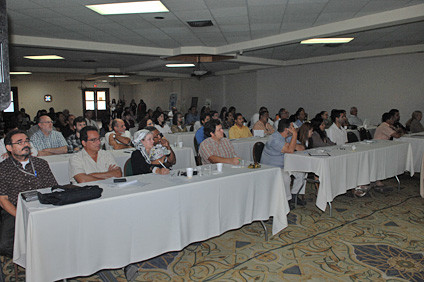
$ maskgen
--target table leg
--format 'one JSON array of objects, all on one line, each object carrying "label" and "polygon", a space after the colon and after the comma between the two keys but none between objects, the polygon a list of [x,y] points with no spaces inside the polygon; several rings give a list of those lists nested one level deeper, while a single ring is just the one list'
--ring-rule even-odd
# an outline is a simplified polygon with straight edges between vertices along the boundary
[{"label": "table leg", "polygon": [[265,241],[269,241],[268,240],[267,228],[265,224],[262,220],[260,222],[262,225],[264,229],[265,235]]},{"label": "table leg", "polygon": [[398,183],[398,191],[400,191],[400,181],[397,175],[395,177]]},{"label": "table leg", "polygon": [[330,217],[332,217],[332,206],[331,202],[328,202],[329,208]]}]

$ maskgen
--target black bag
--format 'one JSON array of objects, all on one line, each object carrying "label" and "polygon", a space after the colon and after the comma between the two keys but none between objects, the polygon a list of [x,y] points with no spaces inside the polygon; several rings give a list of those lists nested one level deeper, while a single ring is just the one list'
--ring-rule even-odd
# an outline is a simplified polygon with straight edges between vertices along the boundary
[{"label": "black bag", "polygon": [[[44,204],[63,205],[75,203],[88,200],[95,199],[101,197],[103,189],[96,185],[90,185],[79,187],[81,186],[69,185],[65,185],[63,186],[53,186],[51,189],[52,193],[47,193],[43,194],[38,191],[38,198],[40,203]],[[63,191],[54,191],[58,189],[63,189]]]}]

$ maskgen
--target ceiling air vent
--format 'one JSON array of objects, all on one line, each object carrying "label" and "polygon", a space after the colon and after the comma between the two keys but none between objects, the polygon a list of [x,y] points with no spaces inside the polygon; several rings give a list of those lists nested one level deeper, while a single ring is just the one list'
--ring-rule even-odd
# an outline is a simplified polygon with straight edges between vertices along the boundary
[{"label": "ceiling air vent", "polygon": [[213,24],[211,20],[201,20],[197,21],[188,21],[189,26],[194,27],[202,27],[213,26]]}]

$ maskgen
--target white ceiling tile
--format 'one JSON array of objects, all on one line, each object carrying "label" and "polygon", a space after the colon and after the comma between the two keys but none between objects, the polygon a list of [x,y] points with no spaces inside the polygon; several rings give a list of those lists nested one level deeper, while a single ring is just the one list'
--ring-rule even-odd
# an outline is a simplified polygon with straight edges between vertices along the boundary
[{"label": "white ceiling tile", "polygon": [[237,32],[250,31],[250,29],[248,25],[220,25],[220,29],[224,32]]},{"label": "white ceiling tile", "polygon": [[285,14],[296,14],[294,15],[300,14],[298,15],[305,14],[314,14],[321,13],[322,11],[325,7],[325,3],[305,4],[299,4],[296,2],[295,4],[289,3],[286,7]]},{"label": "white ceiling tile", "polygon": [[171,0],[163,0],[161,1],[171,12],[186,11],[190,11],[203,10],[207,9],[207,7],[203,0],[177,0],[179,1]]},{"label": "white ceiling tile", "polygon": [[252,39],[250,36],[246,37],[248,36],[242,37],[244,36],[239,36],[235,37],[231,37],[227,39],[227,42],[230,44],[238,43],[241,42],[248,41]]},{"label": "white ceiling tile", "polygon": [[7,0],[6,2],[6,6],[7,10],[11,10],[30,9],[34,9],[41,8],[43,7],[27,0],[22,0],[18,1],[14,0]]},{"label": "white ceiling tile", "polygon": [[230,8],[221,8],[211,9],[211,11],[212,15],[216,18],[237,17],[246,17],[247,15],[247,8],[245,7],[232,7]]},{"label": "white ceiling tile", "polygon": [[252,24],[251,26],[251,30],[254,31],[262,31],[266,30],[272,32],[276,34],[279,32],[280,24]]},{"label": "white ceiling tile", "polygon": [[353,13],[349,12],[347,13],[324,13],[320,14],[316,21],[314,25],[316,26],[331,23],[346,20],[351,18],[352,16],[353,18]]},{"label": "white ceiling tile", "polygon": [[274,5],[283,5],[287,4],[288,0],[247,0],[249,6],[257,6]]},{"label": "white ceiling tile", "polygon": [[241,7],[245,7],[246,1],[244,0],[234,0],[230,1],[226,0],[205,0],[205,2],[209,9],[224,8]]},{"label": "white ceiling tile", "polygon": [[234,17],[222,18],[218,18],[216,19],[216,23],[219,25],[247,25],[249,22],[247,17],[243,16],[241,17]]},{"label": "white ceiling tile", "polygon": [[79,22],[73,19],[65,17],[58,17],[54,18],[44,18],[43,20],[47,22],[55,25],[64,26],[72,25],[76,24],[80,24]]},{"label": "white ceiling tile", "polygon": [[49,9],[23,9],[19,10],[19,12],[25,15],[37,18],[55,18],[61,16],[61,15],[56,12]]},{"label": "white ceiling tile", "polygon": [[337,13],[341,11],[346,12],[353,12],[355,13],[361,10],[369,1],[370,0],[354,0],[356,1],[348,0],[330,0],[323,11],[325,13]]}]

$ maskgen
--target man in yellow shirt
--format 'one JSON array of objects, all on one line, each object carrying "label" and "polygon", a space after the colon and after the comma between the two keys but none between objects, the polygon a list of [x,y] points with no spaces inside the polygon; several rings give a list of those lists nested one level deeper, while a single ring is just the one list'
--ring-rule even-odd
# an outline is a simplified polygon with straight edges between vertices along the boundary
[{"label": "man in yellow shirt", "polygon": [[248,127],[243,125],[244,119],[241,113],[237,113],[235,116],[235,124],[229,130],[229,138],[232,139],[245,138],[253,136]]}]

